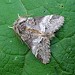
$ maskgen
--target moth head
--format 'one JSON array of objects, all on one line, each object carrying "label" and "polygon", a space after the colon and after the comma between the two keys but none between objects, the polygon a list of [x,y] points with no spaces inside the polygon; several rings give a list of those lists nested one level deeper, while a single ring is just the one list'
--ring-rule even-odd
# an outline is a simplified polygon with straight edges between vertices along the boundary
[{"label": "moth head", "polygon": [[27,19],[28,18],[22,17],[20,17],[14,22],[13,27],[14,31],[18,34],[20,35],[24,30],[26,26],[25,27],[25,23]]}]

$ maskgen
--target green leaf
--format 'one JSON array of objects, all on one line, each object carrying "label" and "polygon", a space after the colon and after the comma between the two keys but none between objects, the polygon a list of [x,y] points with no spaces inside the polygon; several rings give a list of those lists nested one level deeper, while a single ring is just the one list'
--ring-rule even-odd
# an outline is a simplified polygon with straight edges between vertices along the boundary
[{"label": "green leaf", "polygon": [[[75,75],[75,0],[0,0],[0,75]],[[52,54],[50,63],[45,65],[41,63],[38,59],[36,59],[27,46],[27,45],[22,42],[18,37],[13,30],[8,27],[9,26],[13,26],[13,22],[17,19],[18,16],[16,15],[20,14],[22,16],[30,15],[31,16],[41,16],[49,14],[57,14],[61,15],[65,17],[65,21],[64,25],[60,30],[56,32],[56,37],[54,37],[51,41],[51,50]]]}]

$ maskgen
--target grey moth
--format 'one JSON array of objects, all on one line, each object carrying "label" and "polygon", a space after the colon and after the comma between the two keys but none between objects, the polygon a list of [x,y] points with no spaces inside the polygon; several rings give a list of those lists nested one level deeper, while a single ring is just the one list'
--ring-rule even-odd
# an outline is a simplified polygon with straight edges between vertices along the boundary
[{"label": "grey moth", "polygon": [[14,22],[13,28],[16,33],[20,36],[23,41],[27,43],[27,44],[30,48],[32,52],[35,56],[37,58],[40,60],[41,60],[41,62],[45,64],[49,63],[51,57],[50,48],[50,41],[52,38],[53,36],[54,38],[54,32],[55,32],[63,25],[64,21],[64,17],[59,15],[45,15],[47,16],[39,17],[22,17],[18,16],[20,17]]}]

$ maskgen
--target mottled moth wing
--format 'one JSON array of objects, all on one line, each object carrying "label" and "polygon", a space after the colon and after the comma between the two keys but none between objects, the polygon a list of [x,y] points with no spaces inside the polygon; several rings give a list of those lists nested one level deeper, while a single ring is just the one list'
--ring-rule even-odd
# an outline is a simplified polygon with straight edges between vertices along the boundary
[{"label": "mottled moth wing", "polygon": [[36,57],[42,61],[42,63],[47,64],[45,63],[49,63],[50,57],[50,42],[48,38],[46,37],[38,36],[37,38],[32,41],[32,45],[33,44],[31,48],[32,50],[32,52],[35,56]]},{"label": "mottled moth wing", "polygon": [[63,16],[55,15],[46,15],[48,16],[41,17],[37,18],[39,17],[34,18],[36,17],[32,18],[34,17],[19,17],[18,20],[15,21],[13,28],[16,33],[20,36],[23,41],[27,43],[30,48],[31,48],[32,52],[35,56],[36,57],[42,61],[42,63],[47,64],[45,63],[49,63],[50,57],[50,43],[49,39],[52,40],[50,39],[54,36],[54,32],[60,28],[63,24],[64,20],[64,17]]},{"label": "mottled moth wing", "polygon": [[42,26],[45,26],[45,32],[48,33],[53,33],[57,30],[63,25],[64,21],[64,17],[59,15],[48,15],[44,17],[43,18],[40,23],[41,27],[42,30]]}]

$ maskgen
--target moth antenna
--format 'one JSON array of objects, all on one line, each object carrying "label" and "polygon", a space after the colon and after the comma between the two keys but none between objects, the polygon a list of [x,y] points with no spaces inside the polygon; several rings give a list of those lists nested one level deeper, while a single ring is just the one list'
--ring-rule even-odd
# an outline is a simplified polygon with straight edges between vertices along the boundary
[{"label": "moth antenna", "polygon": [[8,26],[8,28],[13,29],[13,27]]}]

